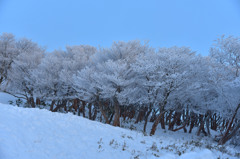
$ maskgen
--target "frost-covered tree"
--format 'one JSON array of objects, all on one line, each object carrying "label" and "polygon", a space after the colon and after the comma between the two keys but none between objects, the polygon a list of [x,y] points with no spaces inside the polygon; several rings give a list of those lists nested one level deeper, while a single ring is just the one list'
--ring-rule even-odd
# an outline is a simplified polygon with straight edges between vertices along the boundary
[{"label": "frost-covered tree", "polygon": [[[128,72],[131,64],[136,60],[137,56],[141,54],[145,54],[152,50],[147,44],[142,45],[139,41],[131,41],[129,42],[123,42],[113,43],[112,48],[104,49],[100,49],[92,58],[93,63],[92,64],[93,69],[86,69],[81,73],[80,71],[77,75],[78,82],[75,83],[79,90],[79,92],[86,91],[85,95],[86,94],[91,95],[97,99],[97,103],[102,100],[105,101],[110,101],[110,103],[114,108],[114,120],[113,125],[118,126],[120,125],[119,116],[120,118],[120,109],[119,107],[120,103],[119,94],[124,88],[127,84]],[[81,85],[81,79],[85,83],[90,82],[94,83],[85,84],[92,89],[89,89],[91,93],[89,93],[87,88]],[[89,76],[81,77],[85,75],[87,70],[95,70],[95,73]],[[90,77],[92,80],[86,80],[86,77]],[[94,86],[93,89],[91,86]]]},{"label": "frost-covered tree", "polygon": [[81,45],[77,46],[67,46],[65,56],[63,61],[62,62],[63,67],[59,75],[60,76],[59,81],[62,81],[60,82],[64,83],[65,91],[64,96],[66,97],[68,96],[70,100],[71,99],[75,97],[76,98],[78,98],[76,92],[72,86],[73,81],[72,77],[79,71],[91,63],[90,58],[90,57],[96,53],[96,48],[92,46],[86,45]]},{"label": "frost-covered tree", "polygon": [[39,66],[34,73],[37,85],[36,94],[42,98],[46,100],[52,100],[51,109],[53,111],[53,106],[56,102],[57,106],[54,111],[56,111],[63,106],[66,110],[66,105],[68,101],[75,99],[73,98],[78,98],[78,94],[73,87],[73,78],[71,77],[90,63],[90,57],[96,52],[96,48],[91,46],[85,45],[81,45],[77,46],[67,46],[67,51],[56,50],[52,53],[50,53],[44,58],[42,62]]},{"label": "frost-covered tree", "polygon": [[16,43],[14,35],[9,33],[3,33],[0,37],[0,86],[6,80],[8,76],[8,72],[10,69],[14,59],[16,58],[19,53],[16,48]]},{"label": "frost-covered tree", "polygon": [[53,53],[49,54],[46,55],[38,67],[38,68],[33,71],[33,75],[34,79],[36,82],[34,93],[39,97],[42,99],[47,100],[53,101],[53,103],[56,101],[62,102],[65,99],[63,95],[64,95],[64,83],[63,83],[59,80],[60,78],[60,74],[63,69],[63,61],[65,60],[66,54],[64,51],[54,51]]},{"label": "frost-covered tree", "polygon": [[[215,110],[222,110],[221,114],[224,118],[228,118],[229,122],[228,126],[222,137],[219,142],[220,144],[224,144],[226,142],[234,136],[235,136],[240,127],[240,124],[238,120],[234,120],[239,118],[240,100],[240,92],[239,88],[240,86],[239,79],[240,57],[240,39],[232,36],[227,37],[223,36],[222,37],[216,40],[216,42],[210,51],[210,57],[218,63],[219,68],[227,68],[228,72],[231,72],[226,75],[226,71],[221,70],[219,74],[221,75],[220,80],[218,87],[220,88],[218,92],[219,93],[219,97],[216,103],[218,105],[218,109]],[[232,74],[230,73],[233,72]]]},{"label": "frost-covered tree", "polygon": [[11,94],[19,95],[23,96],[32,107],[35,107],[34,98],[34,94],[33,94],[35,87],[36,82],[33,77],[32,73],[38,66],[41,62],[41,61],[44,56],[44,54],[45,50],[30,40],[26,39],[22,39],[16,42],[16,48],[19,53],[18,54],[11,65],[11,69],[9,70],[8,77],[8,83],[9,81],[7,88],[8,92],[11,92]]},{"label": "frost-covered tree", "polygon": [[[91,59],[89,58],[95,54],[97,50],[95,47],[87,45],[77,45],[75,46],[67,46],[66,50],[66,56],[64,61],[63,62],[64,67],[60,73],[60,79],[61,83],[64,83],[64,87],[63,91],[65,91],[64,95],[66,99],[67,99],[73,102],[72,106],[75,110],[76,112],[78,109],[78,115],[80,115],[79,100],[79,95],[73,86],[74,81],[73,76],[74,75],[85,67],[91,64]],[[85,106],[87,103],[83,100],[81,101],[82,107],[81,107],[83,114],[84,118],[85,116]]]},{"label": "frost-covered tree", "polygon": [[220,63],[224,65],[231,66],[235,71],[235,75],[238,76],[239,76],[240,62],[240,38],[234,37],[233,36],[225,37],[224,35],[217,39],[215,44],[214,45],[210,50],[210,56],[217,60]]}]

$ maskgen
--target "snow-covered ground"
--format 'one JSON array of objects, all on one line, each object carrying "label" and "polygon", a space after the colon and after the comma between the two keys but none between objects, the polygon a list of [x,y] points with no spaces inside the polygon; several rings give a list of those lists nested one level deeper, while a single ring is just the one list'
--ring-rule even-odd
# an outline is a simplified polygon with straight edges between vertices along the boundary
[{"label": "snow-covered ground", "polygon": [[143,133],[116,127],[90,120],[70,114],[56,113],[41,109],[25,108],[21,108],[5,104],[0,104],[0,159],[74,159],[78,158],[85,159],[130,159],[128,158],[137,159],[148,159],[152,158],[171,159],[179,158],[186,159],[215,159],[219,157],[222,158],[238,158],[236,155],[239,151],[230,146],[220,147],[210,141],[206,138],[198,138],[193,135],[181,133],[182,132],[171,133],[162,131],[158,131],[156,136],[144,136]]},{"label": "snow-covered ground", "polygon": [[11,95],[4,93],[0,92],[0,103],[5,104],[9,104],[10,101],[14,102],[18,99],[16,98]]}]

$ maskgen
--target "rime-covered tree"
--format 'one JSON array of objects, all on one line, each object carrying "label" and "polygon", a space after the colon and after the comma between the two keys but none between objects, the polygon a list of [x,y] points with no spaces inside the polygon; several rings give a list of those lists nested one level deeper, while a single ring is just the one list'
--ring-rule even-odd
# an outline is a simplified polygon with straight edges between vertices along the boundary
[{"label": "rime-covered tree", "polygon": [[216,42],[212,48],[210,50],[210,56],[220,63],[227,66],[231,66],[235,71],[235,75],[238,76],[239,76],[240,62],[240,38],[234,37],[233,36],[225,37],[224,35],[222,36],[216,40]]},{"label": "rime-covered tree", "polygon": [[24,96],[30,106],[35,107],[34,98],[34,91],[36,82],[33,77],[32,74],[35,69],[37,69],[38,65],[40,64],[42,59],[44,55],[45,50],[30,40],[26,39],[22,39],[16,42],[16,48],[18,52],[19,52],[17,57],[16,57],[11,65],[11,69],[9,70],[8,77],[8,82],[9,82],[7,87],[8,91],[12,94]]},{"label": "rime-covered tree", "polygon": [[235,120],[235,119],[239,119],[240,99],[240,89],[239,91],[240,85],[239,80],[240,58],[240,39],[232,36],[227,37],[223,36],[222,37],[216,40],[216,42],[210,51],[210,57],[217,62],[220,66],[220,68],[226,68],[232,72],[234,73],[234,75],[230,73],[226,75],[225,71],[221,71],[220,75],[223,75],[220,77],[229,77],[227,78],[221,78],[221,82],[219,86],[221,88],[218,92],[220,95],[217,104],[220,105],[220,109],[223,111],[222,114],[223,117],[228,117],[230,116],[228,127],[219,142],[221,144],[223,144],[236,135],[240,128],[240,124],[239,120]]},{"label": "rime-covered tree", "polygon": [[[9,33],[3,33],[0,37],[0,87],[4,80],[6,85],[6,80],[8,76],[8,72],[10,69],[14,59],[16,58],[19,53],[16,48],[16,41],[14,35]],[[3,87],[2,89],[4,89]]]}]

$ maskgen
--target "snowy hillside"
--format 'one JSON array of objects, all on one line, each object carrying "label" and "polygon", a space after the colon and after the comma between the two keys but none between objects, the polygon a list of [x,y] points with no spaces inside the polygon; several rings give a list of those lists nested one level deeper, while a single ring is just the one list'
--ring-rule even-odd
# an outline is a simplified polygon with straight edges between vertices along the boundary
[{"label": "snowy hillside", "polygon": [[126,159],[130,158],[135,159],[144,158],[160,158],[173,159],[177,158],[202,159],[229,158],[235,158],[237,151],[229,147],[223,147],[218,149],[212,145],[207,144],[207,141],[194,139],[193,138],[176,140],[175,138],[166,133],[159,136],[144,136],[142,133],[119,128],[93,121],[69,114],[53,113],[49,111],[45,110],[26,108],[21,108],[3,104],[0,104],[0,159],[74,159],[78,158],[83,159]]}]

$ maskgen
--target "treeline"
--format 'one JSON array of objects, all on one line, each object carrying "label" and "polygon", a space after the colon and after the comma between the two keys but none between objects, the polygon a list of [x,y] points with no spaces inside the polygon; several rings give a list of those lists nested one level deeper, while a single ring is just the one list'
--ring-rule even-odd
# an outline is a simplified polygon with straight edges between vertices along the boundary
[{"label": "treeline", "polygon": [[17,97],[26,99],[28,107],[33,107],[44,106],[51,111],[72,112],[77,115],[81,115],[94,121],[100,113],[103,122],[117,126],[121,126],[120,117],[124,120],[129,119],[135,119],[136,123],[143,121],[144,125],[143,131],[145,132],[148,120],[153,123],[150,135],[154,135],[159,123],[164,130],[168,126],[168,130],[177,131],[181,129],[190,133],[194,127],[197,127],[197,136],[201,133],[205,135],[210,135],[210,129],[222,132],[216,139],[220,144],[224,144],[233,137],[239,139],[240,133],[239,111],[240,103],[240,80],[239,76],[240,60],[240,39],[231,36],[227,37],[223,36],[219,38],[210,50],[209,56],[205,57],[198,55],[189,48],[185,47],[155,48],[150,47],[147,43],[143,43],[139,41],[120,42],[114,42],[110,48],[97,48],[87,45],[67,46],[65,51],[61,50],[56,50],[49,53],[42,47],[28,39],[17,39],[11,34],[5,33],[0,36],[0,81],[1,91],[11,94]]}]

